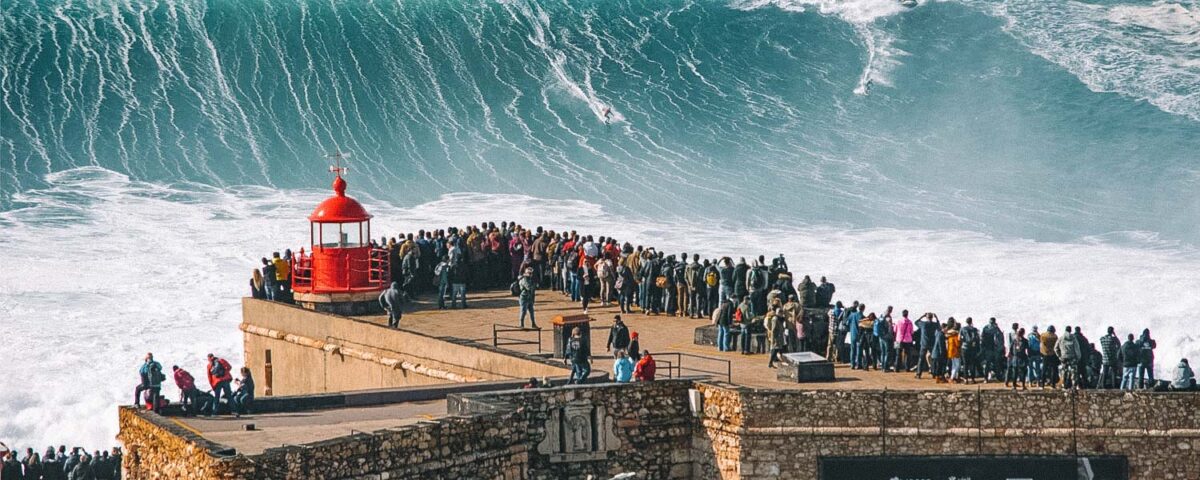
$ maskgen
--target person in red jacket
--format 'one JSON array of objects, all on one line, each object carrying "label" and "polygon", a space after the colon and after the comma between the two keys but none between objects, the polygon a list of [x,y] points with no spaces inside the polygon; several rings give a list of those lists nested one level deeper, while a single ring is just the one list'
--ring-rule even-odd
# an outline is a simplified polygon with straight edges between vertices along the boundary
[{"label": "person in red jacket", "polygon": [[648,350],[643,350],[642,357],[635,366],[634,375],[635,381],[643,382],[644,381],[652,381],[655,379],[656,367],[656,363]]},{"label": "person in red jacket", "polygon": [[223,392],[227,403],[232,402],[232,392],[230,386],[232,381],[231,368],[230,364],[224,359],[216,357],[211,353],[207,355],[208,361],[207,367],[209,382],[212,387],[214,397],[212,406],[208,415],[216,415],[219,409],[221,396]]},{"label": "person in red jacket", "polygon": [[189,414],[194,414],[198,413],[197,404],[197,395],[200,391],[196,388],[194,377],[187,371],[177,366],[173,366],[173,375],[174,381],[181,393],[180,400],[185,411]]}]

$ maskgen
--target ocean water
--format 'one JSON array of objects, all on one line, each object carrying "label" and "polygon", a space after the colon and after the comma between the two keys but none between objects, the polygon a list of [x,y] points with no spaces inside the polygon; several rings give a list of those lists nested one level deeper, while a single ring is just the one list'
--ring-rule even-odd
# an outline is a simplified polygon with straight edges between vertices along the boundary
[{"label": "ocean water", "polygon": [[375,232],[504,220],[612,235],[676,252],[746,255],[785,253],[795,271],[831,277],[843,299],[1027,324],[1084,325],[1094,342],[1108,324],[1124,334],[1150,327],[1158,339],[1160,376],[1182,356],[1200,357],[1200,339],[1190,324],[1200,305],[1200,195],[1200,7],[1195,2],[925,1],[910,9],[890,0],[589,2],[473,1],[11,1],[0,2],[0,320],[5,332],[0,358],[0,441],[19,446],[68,443],[97,448],[115,443],[115,404],[128,402],[144,352],[196,371],[208,351],[240,360],[239,301],[257,257],[305,242],[306,213],[329,192],[326,152],[351,151],[349,189],[376,215]]}]

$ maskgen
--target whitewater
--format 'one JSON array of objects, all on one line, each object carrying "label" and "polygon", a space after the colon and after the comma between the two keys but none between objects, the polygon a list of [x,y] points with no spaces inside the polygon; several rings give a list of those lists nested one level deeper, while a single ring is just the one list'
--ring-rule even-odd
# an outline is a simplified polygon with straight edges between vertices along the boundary
[{"label": "whitewater", "polygon": [[128,1],[41,2],[18,0],[0,6],[0,324],[6,328],[0,355],[0,441],[20,447],[65,444],[101,448],[115,443],[117,404],[129,403],[141,356],[152,350],[163,363],[197,370],[207,352],[241,361],[240,302],[258,257],[303,244],[309,210],[330,192],[325,153],[348,149],[350,191],[376,216],[374,231],[390,233],[502,220],[615,237],[680,253],[786,256],[797,272],[831,277],[842,299],[1029,325],[1082,325],[1094,342],[1108,324],[1123,334],[1149,327],[1159,342],[1157,375],[1164,376],[1180,357],[1200,358],[1200,339],[1188,321],[1200,310],[1200,196],[1200,9],[1195,2],[923,1],[911,9],[889,0],[806,1],[530,2]]}]

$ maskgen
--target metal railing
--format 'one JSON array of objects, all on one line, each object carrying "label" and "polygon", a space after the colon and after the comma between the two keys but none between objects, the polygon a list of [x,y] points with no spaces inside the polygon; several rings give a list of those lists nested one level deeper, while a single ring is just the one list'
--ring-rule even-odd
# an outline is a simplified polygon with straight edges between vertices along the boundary
[{"label": "metal railing", "polygon": [[[710,375],[718,377],[724,376],[727,382],[732,383],[732,361],[724,359],[680,352],[659,352],[653,354],[660,369],[665,370],[668,378],[679,378],[686,372],[690,373]],[[700,368],[695,366],[688,366],[684,365],[684,359],[693,359],[692,365],[700,362],[706,368]],[[666,360],[673,357],[675,361]]]},{"label": "metal railing", "polygon": [[[542,353],[542,329],[536,329],[524,328],[519,326],[499,324],[492,324],[493,336],[493,346],[496,347],[518,345],[537,345],[537,353]],[[503,336],[501,335],[514,332],[519,332],[523,333],[536,332],[536,340]]]}]

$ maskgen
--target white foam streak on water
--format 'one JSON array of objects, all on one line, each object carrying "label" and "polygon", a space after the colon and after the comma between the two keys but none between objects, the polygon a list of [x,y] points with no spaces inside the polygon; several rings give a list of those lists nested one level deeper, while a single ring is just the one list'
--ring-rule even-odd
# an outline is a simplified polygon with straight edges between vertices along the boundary
[{"label": "white foam streak on water", "polygon": [[1200,122],[1200,93],[1195,89],[1200,82],[1200,10],[1195,4],[1161,1],[1148,4],[1136,3],[1106,6],[1075,1],[1049,2],[1038,0],[1010,0],[1002,2],[963,0],[1006,21],[1005,29],[1022,42],[1034,53],[1062,67],[1077,77],[1091,90],[1097,92],[1113,92],[1144,100],[1164,111],[1185,116]]},{"label": "white foam streak on water", "polygon": [[892,86],[890,75],[901,64],[899,57],[907,55],[905,51],[895,46],[896,40],[895,36],[878,25],[877,20],[899,14],[911,8],[903,6],[898,0],[737,0],[730,4],[732,8],[750,10],[767,7],[773,7],[792,12],[803,12],[813,9],[823,15],[835,16],[851,24],[866,49],[866,60],[862,72],[853,92],[859,95],[867,95],[873,85]]},{"label": "white foam streak on water", "polygon": [[[0,275],[0,317],[7,318],[4,361],[7,372],[0,376],[0,436],[8,445],[41,447],[62,443],[97,448],[115,444],[116,404],[129,402],[141,356],[152,350],[167,368],[176,363],[200,375],[204,353],[213,352],[241,363],[240,308],[250,270],[262,254],[304,243],[308,210],[328,193],[323,191],[283,192],[255,187],[221,190],[195,185],[160,185],[129,181],[126,177],[94,167],[52,175],[49,189],[22,193],[25,209],[0,213],[0,246],[8,260]],[[997,239],[963,231],[841,230],[823,227],[733,230],[706,221],[663,224],[608,214],[603,206],[577,200],[549,200],[517,195],[452,194],[422,205],[404,209],[362,198],[375,217],[376,236],[425,228],[504,220],[613,236],[679,253],[750,255],[785,253],[794,271],[828,275],[838,286],[838,298],[864,300],[873,309],[889,304],[916,311],[937,310],[944,317],[992,317],[1029,324],[1084,325],[1095,342],[1102,326],[1115,325],[1123,334],[1149,326],[1159,340],[1159,369],[1172,366],[1181,355],[1200,357],[1190,320],[1200,308],[1200,254],[1191,249],[1161,244],[1137,234],[1118,234],[1066,244]],[[658,348],[660,339],[646,339],[648,348]],[[178,393],[169,385],[165,393],[173,399]]]}]

